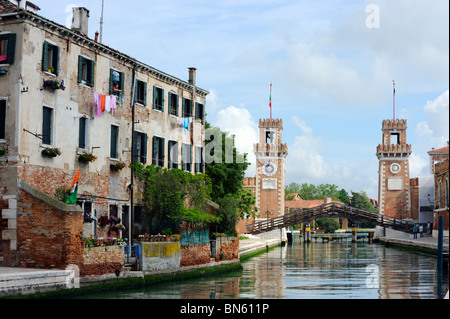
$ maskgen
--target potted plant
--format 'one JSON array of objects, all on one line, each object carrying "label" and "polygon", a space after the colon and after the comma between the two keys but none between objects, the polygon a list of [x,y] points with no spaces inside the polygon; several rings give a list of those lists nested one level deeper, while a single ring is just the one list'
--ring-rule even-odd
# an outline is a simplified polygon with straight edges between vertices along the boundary
[{"label": "potted plant", "polygon": [[95,161],[97,158],[96,156],[91,153],[90,153],[85,152],[79,156],[79,161],[84,162],[86,163]]},{"label": "potted plant", "polygon": [[5,155],[7,151],[6,145],[5,147],[1,148],[0,149],[0,156],[3,155]]},{"label": "potted plant", "polygon": [[65,90],[64,81],[65,80],[56,80],[58,79],[52,80],[45,80],[44,78],[44,88],[47,88],[55,90],[56,89],[60,89]]},{"label": "potted plant", "polygon": [[43,156],[52,157],[56,157],[62,154],[62,153],[59,148],[55,148],[47,147],[42,150],[42,154]]},{"label": "potted plant", "polygon": [[94,219],[93,217],[91,217],[90,213],[85,212],[84,215],[84,222],[87,223],[91,223],[95,220]]},{"label": "potted plant", "polygon": [[122,170],[126,165],[122,162],[117,162],[119,163],[111,164],[110,165],[111,170],[116,171]]}]

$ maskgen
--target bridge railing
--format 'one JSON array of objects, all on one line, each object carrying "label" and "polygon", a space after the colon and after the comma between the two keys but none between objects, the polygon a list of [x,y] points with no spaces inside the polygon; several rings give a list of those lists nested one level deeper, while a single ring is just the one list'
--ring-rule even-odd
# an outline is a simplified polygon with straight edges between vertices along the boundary
[{"label": "bridge railing", "polygon": [[337,216],[355,220],[363,221],[373,225],[386,227],[411,233],[414,225],[411,221],[407,221],[376,213],[366,211],[342,204],[334,203],[328,203],[308,209],[302,209],[274,218],[247,225],[247,232],[255,234],[270,231],[274,229],[286,227],[314,220],[325,216],[333,217]]}]

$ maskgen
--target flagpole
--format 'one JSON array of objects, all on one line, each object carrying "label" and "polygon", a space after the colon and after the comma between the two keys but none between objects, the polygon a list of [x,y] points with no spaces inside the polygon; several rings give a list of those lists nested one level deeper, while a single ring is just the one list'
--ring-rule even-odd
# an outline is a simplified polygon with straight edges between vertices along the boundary
[{"label": "flagpole", "polygon": [[269,104],[270,108],[270,118],[272,121],[272,82],[270,85],[270,100]]},{"label": "flagpole", "polygon": [[393,118],[395,121],[395,82],[393,79]]}]

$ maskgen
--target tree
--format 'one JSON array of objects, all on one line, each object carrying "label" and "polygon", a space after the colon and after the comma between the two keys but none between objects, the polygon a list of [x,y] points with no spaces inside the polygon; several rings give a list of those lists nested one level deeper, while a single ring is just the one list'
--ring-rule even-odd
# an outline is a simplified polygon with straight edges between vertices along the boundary
[{"label": "tree", "polygon": [[[213,161],[210,163],[206,162],[205,169],[206,173],[212,181],[212,190],[211,197],[214,202],[228,194],[233,194],[237,195],[242,189],[246,169],[251,165],[247,160],[247,154],[240,154],[234,146],[234,137],[230,137],[228,132],[222,132],[218,127],[212,127],[207,123],[206,128],[208,129],[207,142],[207,150],[212,150],[214,154],[205,154]],[[219,135],[221,138],[220,143],[216,140]],[[211,147],[210,143],[214,143],[216,147]],[[220,150],[216,148],[220,146]],[[215,137],[212,139],[209,137]]]},{"label": "tree", "polygon": [[204,227],[211,222],[218,222],[219,219],[207,213],[207,208],[206,201],[210,199],[211,187],[211,182],[207,175],[203,174],[192,174],[176,169],[169,170],[151,165],[145,166],[137,162],[132,164],[135,170],[135,175],[140,182],[137,186],[140,192],[143,210],[144,231],[150,233],[159,233],[163,230],[170,229],[174,232],[183,222],[188,222],[193,227]]},{"label": "tree", "polygon": [[331,184],[321,184],[317,186],[316,185],[304,183],[300,185],[294,182],[285,187],[285,200],[290,200],[294,199],[294,195],[297,194],[304,200],[323,199],[330,196],[333,200],[337,200],[339,194],[338,190],[338,186]]},{"label": "tree", "polygon": [[205,126],[208,131],[206,136],[207,144],[207,155],[209,158],[205,166],[206,175],[211,179],[211,199],[221,206],[216,215],[222,220],[217,226],[219,231],[223,232],[234,233],[236,224],[240,218],[248,218],[256,215],[257,210],[254,206],[256,199],[250,190],[243,190],[243,180],[246,170],[250,164],[247,160],[247,154],[240,154],[234,146],[234,136],[229,136],[229,133],[221,131],[218,127],[211,127],[207,122]]},{"label": "tree", "polygon": [[341,189],[338,193],[338,195],[337,196],[339,201],[346,205],[349,205],[350,201],[350,197],[348,193],[345,189]]},{"label": "tree", "polygon": [[337,229],[341,228],[340,227],[339,223],[332,218],[326,217],[324,218],[320,218],[316,220],[316,222],[320,229],[324,229],[325,231],[325,233],[334,233]]},{"label": "tree", "polygon": [[360,209],[363,210],[371,212],[377,212],[379,211],[375,208],[374,208],[365,192],[363,191],[359,191],[361,192],[352,192],[352,199],[351,203],[352,207],[355,207]]}]

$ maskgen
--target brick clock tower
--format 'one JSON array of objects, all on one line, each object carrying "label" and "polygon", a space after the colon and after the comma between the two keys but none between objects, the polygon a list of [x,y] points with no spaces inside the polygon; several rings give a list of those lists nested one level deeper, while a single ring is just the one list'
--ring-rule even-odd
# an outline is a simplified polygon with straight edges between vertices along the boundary
[{"label": "brick clock tower", "polygon": [[285,176],[285,160],[288,153],[287,145],[282,143],[282,139],[283,123],[281,119],[259,119],[259,142],[254,145],[254,150],[256,157],[256,183],[255,188],[256,206],[259,210],[260,219],[272,218],[284,215],[284,198]]},{"label": "brick clock tower", "polygon": [[378,145],[377,150],[377,157],[379,161],[379,181],[378,190],[379,212],[381,214],[401,219],[411,219],[411,199],[409,169],[409,159],[411,152],[411,145],[406,144],[406,139],[407,121],[403,119],[395,119],[393,120],[384,120],[382,123],[382,131],[383,137],[382,144]]}]

